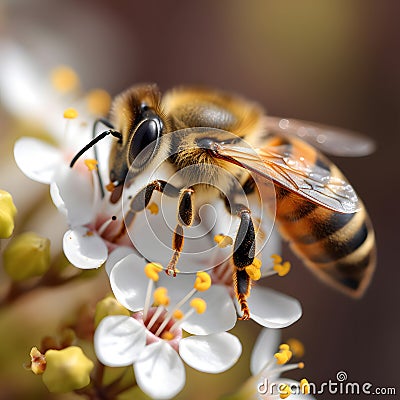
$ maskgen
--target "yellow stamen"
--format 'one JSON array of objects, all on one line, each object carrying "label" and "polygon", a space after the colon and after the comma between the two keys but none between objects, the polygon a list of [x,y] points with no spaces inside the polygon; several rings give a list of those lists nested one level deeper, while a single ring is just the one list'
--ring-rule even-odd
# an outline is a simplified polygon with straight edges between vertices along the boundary
[{"label": "yellow stamen", "polygon": [[261,277],[261,270],[256,267],[252,265],[250,265],[245,268],[246,272],[252,280],[256,281],[260,279]]},{"label": "yellow stamen", "polygon": [[184,313],[179,309],[178,309],[174,311],[173,314],[174,319],[179,320],[183,318],[184,317]]},{"label": "yellow stamen", "polygon": [[279,264],[283,262],[281,261],[283,261],[281,256],[276,254],[272,254],[274,255],[271,255],[272,260],[273,258],[274,264]]},{"label": "yellow stamen", "polygon": [[197,272],[196,279],[194,284],[194,288],[199,291],[205,291],[209,289],[211,285],[211,278],[209,274],[205,272]]},{"label": "yellow stamen", "polygon": [[108,92],[102,89],[94,89],[89,92],[86,97],[87,106],[90,112],[96,115],[106,115],[109,111],[111,103],[111,97]]},{"label": "yellow stamen", "polygon": [[51,73],[51,83],[55,89],[61,92],[68,92],[78,88],[79,84],[79,80],[78,76],[72,68],[65,66],[59,66],[54,69]]},{"label": "yellow stamen", "polygon": [[148,208],[151,214],[156,215],[158,214],[159,209],[157,204],[153,202],[149,204],[147,208]]},{"label": "yellow stamen", "polygon": [[302,362],[298,363],[298,367],[299,369],[303,369],[305,365],[303,364],[305,363]]},{"label": "yellow stamen", "polygon": [[149,263],[145,266],[144,271],[145,273],[148,278],[156,282],[159,280],[159,274],[162,270],[163,268],[160,264],[156,263]]},{"label": "yellow stamen", "polygon": [[302,342],[297,339],[293,338],[292,338],[287,341],[290,346],[291,350],[296,357],[301,358],[303,357],[305,352],[305,348]]},{"label": "yellow stamen", "polygon": [[113,192],[113,191],[115,188],[114,184],[111,182],[109,183],[105,186],[105,187],[107,191],[112,192]]},{"label": "yellow stamen", "polygon": [[277,364],[281,365],[286,364],[289,360],[287,354],[279,352],[277,353],[275,353],[274,356],[277,360]]},{"label": "yellow stamen", "polygon": [[260,269],[262,265],[262,261],[258,258],[254,258],[252,265],[253,266],[258,269]]},{"label": "yellow stamen", "polygon": [[281,384],[279,387],[280,397],[281,399],[285,399],[291,395],[291,390],[289,386],[285,384]]},{"label": "yellow stamen", "polygon": [[160,306],[158,305],[168,306],[170,300],[167,294],[167,289],[164,287],[160,287],[155,290],[153,295],[154,297],[154,301],[155,305]]},{"label": "yellow stamen", "polygon": [[282,277],[288,274],[291,268],[291,266],[290,262],[287,261],[282,264],[278,264],[274,265],[273,269],[278,273],[278,275]]},{"label": "yellow stamen", "polygon": [[289,349],[289,346],[286,344],[281,344],[279,347],[280,351],[273,356],[277,359],[277,363],[281,365],[284,364],[286,364],[292,357],[292,353]]},{"label": "yellow stamen", "polygon": [[78,112],[73,108],[69,108],[65,110],[63,114],[63,117],[67,119],[74,119],[78,117]]},{"label": "yellow stamen", "polygon": [[310,393],[310,385],[307,379],[303,378],[300,382],[300,387],[301,393],[306,395]]},{"label": "yellow stamen", "polygon": [[233,239],[229,236],[221,234],[219,234],[214,236],[214,240],[220,248],[224,248],[233,244]]},{"label": "yellow stamen", "polygon": [[93,171],[97,170],[97,164],[98,164],[97,160],[93,159],[85,159],[84,162],[89,171]]},{"label": "yellow stamen", "polygon": [[191,300],[190,305],[198,314],[201,314],[205,312],[207,307],[207,305],[205,301],[203,299],[199,298],[195,298]]},{"label": "yellow stamen", "polygon": [[174,335],[169,331],[164,331],[161,336],[162,339],[167,340],[168,340],[168,341],[173,339],[174,337]]}]

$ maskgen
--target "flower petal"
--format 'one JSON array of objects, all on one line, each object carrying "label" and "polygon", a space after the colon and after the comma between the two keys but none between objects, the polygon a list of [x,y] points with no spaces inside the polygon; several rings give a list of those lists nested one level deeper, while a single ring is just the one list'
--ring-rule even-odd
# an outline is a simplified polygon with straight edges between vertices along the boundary
[{"label": "flower petal", "polygon": [[252,375],[256,375],[260,373],[268,362],[278,350],[278,347],[280,343],[281,333],[279,329],[274,329],[266,328],[261,331],[258,337],[252,351],[250,363],[250,368]]},{"label": "flower petal", "polygon": [[[202,314],[194,314],[182,323],[181,327],[189,333],[197,335],[203,335],[221,332],[233,328],[237,320],[236,310],[228,291],[225,286],[214,284],[207,291],[194,293],[193,297],[198,297],[204,299],[207,304],[206,311]],[[167,288],[170,299],[170,306],[167,308],[171,309],[187,295],[192,290],[196,277],[194,274],[178,274],[175,278],[161,272],[157,286],[162,286]],[[180,308],[185,312],[190,308],[189,307],[188,302]]]},{"label": "flower petal", "polygon": [[72,264],[78,268],[87,269],[99,268],[106,260],[108,252],[106,245],[101,238],[94,232],[83,226],[79,226],[66,232],[63,239],[63,248],[65,255]]},{"label": "flower petal", "polygon": [[18,166],[25,175],[31,179],[43,183],[50,184],[53,179],[55,173],[63,161],[61,152],[55,147],[35,138],[23,137],[16,142],[14,148],[14,157]]},{"label": "flower petal", "polygon": [[227,289],[222,285],[212,285],[207,291],[200,293],[196,293],[195,297],[201,298],[205,300],[207,304],[207,310],[202,314],[194,314],[187,319],[181,326],[183,329],[192,334],[199,335],[206,335],[226,331],[231,329],[234,327],[237,320],[237,316],[235,308]]},{"label": "flower petal", "polygon": [[109,276],[111,272],[111,271],[117,263],[127,256],[134,253],[134,249],[130,247],[124,246],[119,246],[113,250],[108,256],[105,266],[106,271]]},{"label": "flower petal", "polygon": [[[165,265],[171,258],[174,252],[171,245],[173,233],[177,223],[176,215],[177,205],[176,199],[173,199],[154,193],[152,197],[152,203],[158,204],[159,210],[157,214],[152,214],[148,210],[137,215],[134,224],[129,230],[129,235],[132,242],[139,252],[147,259]],[[185,243],[177,267],[182,272],[193,272],[207,269],[217,265],[221,262],[220,257],[220,250],[207,230],[207,227],[201,223],[185,230]]]},{"label": "flower petal", "polygon": [[89,174],[84,174],[76,169],[72,169],[67,166],[61,166],[54,178],[54,183],[57,187],[52,189],[52,193],[56,195],[53,202],[60,207],[66,211],[69,225],[73,227],[90,223],[94,218],[96,210],[93,203],[93,192],[92,185]]},{"label": "flower petal", "polygon": [[189,366],[202,372],[211,373],[220,373],[232,367],[237,361],[241,354],[242,348],[241,344],[237,337],[226,332],[219,333],[205,336],[193,336],[182,339],[179,345],[179,352],[181,357]]},{"label": "flower petal", "polygon": [[249,297],[248,302],[250,310],[251,318],[258,323],[263,326],[271,328],[281,328],[289,326],[300,318],[302,314],[301,304],[295,299],[291,297],[264,287],[257,286],[253,288]]},{"label": "flower petal", "polygon": [[127,366],[133,364],[146,346],[146,331],[143,325],[131,317],[118,315],[105,317],[100,323],[95,332],[94,341],[95,351],[98,359],[105,365],[114,367],[123,366]]},{"label": "flower petal", "polygon": [[170,399],[180,392],[184,386],[186,377],[184,365],[176,351],[164,341],[160,341],[149,345],[142,351],[139,358],[134,365],[135,377],[140,388],[149,396],[156,399]]},{"label": "flower petal", "polygon": [[144,270],[146,263],[146,261],[135,254],[130,254],[118,262],[111,271],[110,276],[110,283],[115,297],[122,305],[132,311],[137,311],[142,310],[144,306],[147,288],[150,279],[145,275]]}]

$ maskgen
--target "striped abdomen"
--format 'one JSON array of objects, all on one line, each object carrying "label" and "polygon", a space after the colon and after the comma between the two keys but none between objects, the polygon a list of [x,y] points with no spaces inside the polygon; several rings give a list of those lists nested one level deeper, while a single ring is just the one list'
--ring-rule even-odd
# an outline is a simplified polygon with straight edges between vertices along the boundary
[{"label": "striped abdomen", "polygon": [[290,241],[291,248],[301,257],[305,264],[309,267],[320,277],[329,283],[353,296],[360,296],[367,287],[375,267],[376,253],[374,232],[368,215],[363,205],[359,212],[351,214],[338,213],[306,200],[298,195],[283,188],[276,186],[276,217],[281,232],[286,239]]},{"label": "striped abdomen", "polygon": [[[350,214],[336,212],[306,199],[295,192],[290,191],[281,186],[275,185],[276,205],[276,219],[282,235],[288,240],[295,253],[300,256],[305,264],[322,279],[348,294],[358,297],[362,295],[369,283],[376,264],[376,251],[374,231],[369,217],[363,204],[358,212]],[[280,137],[271,137],[269,144],[273,146],[285,145],[291,155],[298,158],[302,156],[309,162],[328,170],[331,176],[344,179],[343,175],[338,168],[313,147],[297,139],[286,140]]]}]

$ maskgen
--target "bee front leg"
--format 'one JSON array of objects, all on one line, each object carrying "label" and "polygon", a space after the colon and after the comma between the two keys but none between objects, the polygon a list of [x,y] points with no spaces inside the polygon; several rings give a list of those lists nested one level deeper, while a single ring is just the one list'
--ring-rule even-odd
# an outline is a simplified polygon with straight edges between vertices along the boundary
[{"label": "bee front leg", "polygon": [[233,274],[234,290],[243,313],[241,319],[246,320],[250,318],[250,311],[247,303],[247,299],[250,293],[251,280],[245,268],[253,263],[255,255],[255,231],[250,210],[242,204],[234,204],[232,210],[229,206],[231,213],[239,216],[241,220],[234,244],[234,249],[232,258],[235,269]]},{"label": "bee front leg", "polygon": [[144,210],[148,205],[151,199],[153,192],[157,191],[170,197],[178,197],[180,193],[180,189],[162,180],[155,180],[139,191],[132,199],[130,203],[129,209],[125,217],[125,223],[123,223],[119,231],[112,241],[116,241],[126,234],[126,227],[129,227],[133,222],[135,218],[136,214]]},{"label": "bee front leg", "polygon": [[183,248],[184,243],[183,226],[190,226],[193,224],[194,216],[193,198],[194,192],[193,188],[187,188],[181,190],[178,203],[178,216],[177,214],[178,223],[174,231],[172,242],[172,247],[174,252],[169,263],[166,271],[168,275],[176,277],[176,266]]}]

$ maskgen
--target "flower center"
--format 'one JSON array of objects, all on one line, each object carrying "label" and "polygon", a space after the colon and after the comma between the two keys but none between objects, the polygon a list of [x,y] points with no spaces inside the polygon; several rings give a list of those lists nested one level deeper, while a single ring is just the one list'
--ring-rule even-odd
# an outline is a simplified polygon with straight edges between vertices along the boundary
[{"label": "flower center", "polygon": [[131,316],[144,325],[146,329],[146,345],[162,340],[167,340],[168,342],[174,350],[178,351],[179,346],[179,342],[182,337],[182,329],[176,326],[177,321],[173,318],[169,318],[168,312],[164,308],[158,307],[152,307],[148,310],[145,320],[143,317],[143,312],[136,312]]}]

